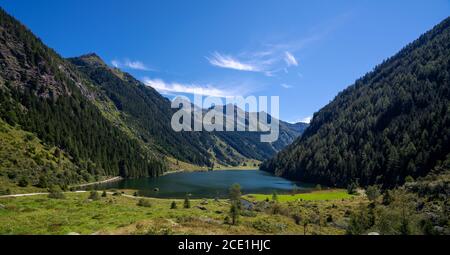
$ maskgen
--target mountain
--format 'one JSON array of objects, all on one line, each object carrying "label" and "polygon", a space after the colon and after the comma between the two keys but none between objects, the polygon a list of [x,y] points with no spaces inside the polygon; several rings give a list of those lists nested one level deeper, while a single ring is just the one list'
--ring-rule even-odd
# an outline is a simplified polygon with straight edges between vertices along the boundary
[{"label": "mountain", "polygon": [[296,180],[343,186],[358,180],[360,184],[365,185],[377,183],[392,186],[402,184],[407,176],[417,177],[424,176],[450,154],[450,17],[403,49],[397,54],[384,62],[344,91],[338,94],[334,100],[314,115],[313,120],[303,136],[278,154],[274,158],[263,163],[261,169]]},{"label": "mountain", "polygon": [[[272,156],[281,149],[290,143],[304,131],[304,125],[300,124],[293,125],[280,121],[280,139],[272,144],[259,142],[261,132],[175,132],[170,128],[171,118],[176,109],[171,109],[171,104],[168,99],[160,95],[157,91],[137,80],[132,76],[117,69],[110,67],[103,62],[100,57],[94,54],[89,54],[84,56],[69,59],[78,69],[82,73],[96,85],[114,104],[123,122],[130,126],[134,134],[150,147],[165,155],[190,163],[198,165],[210,165],[214,162],[224,165],[238,165],[249,159],[264,160]],[[244,113],[248,120],[249,113]],[[204,115],[209,110],[203,110]],[[236,107],[236,111],[241,110]]]},{"label": "mountain", "polygon": [[170,155],[177,159],[199,165],[205,165],[209,164],[209,154],[207,148],[214,144],[208,134],[200,132],[176,132],[172,130],[170,126],[172,115],[175,111],[171,109],[171,104],[169,100],[161,96],[157,91],[137,80],[129,74],[122,72],[118,69],[109,67],[95,54],[89,54],[76,58],[69,59],[77,68],[83,74],[100,90],[107,100],[113,102],[113,109],[118,117],[118,122],[123,122],[130,129],[132,134],[153,149],[164,155]]},{"label": "mountain", "polygon": [[109,67],[97,54],[89,54],[77,58],[65,59],[49,48],[29,30],[0,8],[0,154],[0,181],[27,183],[31,185],[49,186],[55,184],[66,186],[73,183],[92,181],[101,176],[113,176],[120,175],[126,177],[157,176],[169,169],[179,167],[178,161],[184,162],[197,166],[210,166],[215,163],[227,166],[236,166],[248,161],[261,161],[270,157],[301,134],[301,129],[282,123],[281,140],[273,144],[259,143],[259,133],[243,132],[174,132],[170,126],[171,117],[175,110],[170,108],[170,101],[160,95],[157,91],[118,69]]},{"label": "mountain", "polygon": [[[45,45],[25,27],[0,9],[0,118],[10,126],[36,135],[46,148],[56,147],[64,153],[57,155],[66,155],[75,167],[74,171],[59,164],[61,158],[55,159],[46,162],[45,158],[50,159],[50,155],[29,152],[36,168],[30,169],[22,169],[16,160],[12,162],[2,159],[0,170],[3,176],[8,175],[13,182],[21,178],[29,179],[30,184],[36,184],[40,178],[47,176],[55,176],[58,180],[54,182],[64,186],[70,182],[88,181],[99,175],[148,176],[156,176],[165,170],[164,162],[153,153],[127,134],[107,118],[99,106],[108,104],[95,86],[76,70],[74,66]],[[16,150],[26,150],[19,143]]]}]

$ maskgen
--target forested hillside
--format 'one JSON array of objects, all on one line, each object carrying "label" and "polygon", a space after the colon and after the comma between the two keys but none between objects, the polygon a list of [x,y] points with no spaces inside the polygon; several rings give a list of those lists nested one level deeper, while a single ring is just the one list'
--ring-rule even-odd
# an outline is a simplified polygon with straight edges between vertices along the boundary
[{"label": "forested hillside", "polygon": [[402,184],[407,176],[417,177],[424,176],[450,154],[450,17],[403,49],[398,54],[384,62],[347,89],[337,95],[333,101],[315,114],[312,123],[303,136],[272,159],[264,163],[261,169],[297,180],[343,186],[358,180],[361,185],[378,183],[387,186]]},{"label": "forested hillside", "polygon": [[[160,174],[164,169],[164,163],[155,157],[137,142],[107,120],[96,105],[97,96],[94,87],[77,72],[72,65],[46,46],[26,28],[0,9],[0,118],[5,120],[8,124],[36,134],[44,143],[54,146],[65,152],[80,171],[86,170],[91,175],[151,176]],[[20,169],[12,168],[1,168],[2,171],[18,171],[14,178],[29,178],[35,181],[29,184],[35,184],[38,179]],[[33,173],[42,176],[45,171]],[[39,161],[35,162],[40,165]]]},{"label": "forested hillside", "polygon": [[[128,74],[108,66],[95,54],[91,54],[67,60],[61,57],[54,51],[46,46],[24,26],[0,9],[0,120],[9,127],[0,129],[0,135],[5,138],[10,136],[9,130],[34,136],[47,153],[24,153],[32,158],[19,162],[13,158],[16,152],[22,155],[26,142],[9,143],[0,149],[0,153],[4,153],[10,155],[1,159],[0,166],[0,176],[8,176],[11,182],[17,183],[25,178],[29,185],[35,186],[54,173],[58,173],[58,178],[49,178],[49,184],[67,185],[71,183],[94,180],[100,176],[111,176],[120,175],[125,177],[156,176],[169,169],[169,162],[183,161],[198,166],[210,166],[216,163],[227,166],[238,166],[247,161],[265,160],[299,136],[303,130],[303,124],[293,125],[282,122],[280,140],[273,144],[259,143],[259,133],[239,132],[210,133],[206,132],[174,132],[169,125],[174,109],[171,109],[169,100],[163,97],[154,89],[145,85]],[[58,155],[64,155],[64,160],[68,164],[57,164],[61,159],[48,156],[56,150]],[[48,158],[49,163],[41,157]]]},{"label": "forested hillside", "polygon": [[280,139],[272,144],[260,142],[260,132],[177,132],[173,131],[170,125],[172,116],[176,109],[172,109],[170,101],[162,96],[155,90],[116,68],[108,67],[100,57],[95,54],[90,54],[69,60],[96,85],[109,100],[113,102],[116,109],[120,114],[120,118],[131,130],[137,138],[163,155],[168,155],[179,160],[202,166],[211,166],[213,162],[225,165],[238,165],[249,159],[264,160],[270,157],[290,143],[304,131],[306,123],[290,124],[280,121]]},{"label": "forested hillside", "polygon": [[206,133],[198,132],[174,132],[170,126],[172,114],[175,112],[171,108],[170,101],[162,96],[154,89],[145,85],[128,74],[107,66],[96,54],[91,54],[76,58],[70,59],[78,68],[84,74],[113,102],[117,110],[122,113],[121,116],[124,122],[128,124],[139,138],[163,154],[167,154],[184,161],[199,165],[208,165],[210,161],[207,149],[214,143]]}]

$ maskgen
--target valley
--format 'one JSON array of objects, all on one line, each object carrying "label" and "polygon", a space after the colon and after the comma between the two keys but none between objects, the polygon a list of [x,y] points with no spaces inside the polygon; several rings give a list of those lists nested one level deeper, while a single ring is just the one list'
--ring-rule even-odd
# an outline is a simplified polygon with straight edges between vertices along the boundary
[{"label": "valley", "polygon": [[[125,71],[126,67],[148,73],[167,73],[152,70],[141,63],[127,61],[125,65],[114,60],[110,65],[95,52],[75,57],[63,57],[33,34],[31,30],[0,8],[0,235],[257,235],[450,235],[450,79],[450,17],[443,21],[356,81],[314,114],[310,123],[279,121],[279,140],[267,144],[259,138],[267,132],[260,129],[231,132],[208,131],[178,132],[171,127],[171,118],[178,109],[172,108],[169,96],[163,93],[175,88],[187,90],[183,84],[149,83],[145,75],[139,79]],[[212,59],[205,57],[215,68],[231,62],[234,69],[272,78],[274,74],[243,64],[236,64],[233,58],[215,52]],[[283,51],[284,74],[290,74],[288,69],[300,65],[291,53]],[[235,106],[234,111],[242,113],[244,124],[249,124],[252,116],[262,115],[263,111],[253,111]],[[198,109],[200,117],[216,111],[215,107]],[[210,89],[221,97],[227,97],[223,91]],[[283,83],[281,87],[288,90],[293,87]],[[195,115],[190,113],[186,117],[195,121]],[[278,120],[269,114],[271,124]]]}]

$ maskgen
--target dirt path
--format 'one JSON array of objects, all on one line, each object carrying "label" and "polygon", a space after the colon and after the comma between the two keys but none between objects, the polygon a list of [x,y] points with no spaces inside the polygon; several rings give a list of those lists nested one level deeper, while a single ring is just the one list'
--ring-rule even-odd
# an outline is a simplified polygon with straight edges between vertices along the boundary
[{"label": "dirt path", "polygon": [[[114,177],[101,181],[83,184],[72,186],[74,188],[81,188],[99,184],[114,182],[119,181],[123,179],[122,177]],[[6,195],[0,196],[0,198],[4,198],[23,197],[30,196],[43,195],[47,195],[50,193],[46,192],[38,192],[34,193],[16,194]],[[72,192],[62,192],[65,193],[84,193],[88,191],[74,191]]]},{"label": "dirt path", "polygon": [[117,176],[119,177],[115,177],[101,181],[95,182],[84,184],[76,185],[71,187],[77,188],[80,188],[94,185],[113,182],[119,181],[123,179],[123,177]]},{"label": "dirt path", "polygon": [[[34,196],[43,195],[47,195],[50,193],[44,193],[40,192],[42,193],[32,193],[22,194],[6,195],[0,196],[0,200],[2,198],[6,198],[23,197]],[[89,191],[71,191],[67,192],[62,192],[65,194],[83,193],[87,193]],[[121,194],[121,196],[129,198],[137,199],[138,198],[145,198],[143,197],[139,197],[125,194]],[[106,192],[107,194],[112,195],[115,193],[113,192]]]},{"label": "dirt path", "polygon": [[[0,198],[6,198],[23,197],[32,196],[43,195],[47,195],[50,193],[46,192],[47,193],[42,192],[40,193],[34,193],[20,194],[6,195],[0,196]],[[85,193],[88,191],[74,191],[72,192],[62,192],[65,193]]]}]

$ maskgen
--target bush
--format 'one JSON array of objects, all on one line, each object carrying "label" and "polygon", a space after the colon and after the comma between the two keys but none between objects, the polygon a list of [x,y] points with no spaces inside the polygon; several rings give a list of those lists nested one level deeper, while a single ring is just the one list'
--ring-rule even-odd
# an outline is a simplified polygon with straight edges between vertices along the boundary
[{"label": "bush", "polygon": [[371,201],[375,201],[379,197],[381,192],[380,191],[379,187],[376,185],[371,186],[367,187],[366,192],[366,194],[369,200]]},{"label": "bush", "polygon": [[20,179],[18,183],[18,186],[21,187],[27,187],[29,183],[27,179],[24,177]]},{"label": "bush", "polygon": [[137,204],[138,206],[145,207],[150,207],[152,206],[150,201],[147,199],[139,199],[138,203]]},{"label": "bush", "polygon": [[357,192],[358,184],[356,182],[352,182],[349,186],[348,184],[347,190],[348,194],[353,195],[357,194]]},{"label": "bush", "polygon": [[290,213],[288,212],[290,211],[288,207],[284,207],[282,204],[278,203],[273,203],[271,207],[270,208],[270,213],[276,215],[276,214],[280,215],[289,216]]},{"label": "bush", "polygon": [[405,183],[409,183],[414,182],[414,178],[411,176],[406,176],[405,179]]},{"label": "bush", "polygon": [[98,192],[94,190],[92,192],[91,190],[89,197],[87,198],[95,201],[100,200],[100,196]]},{"label": "bush", "polygon": [[169,208],[173,209],[177,209],[177,205],[175,201],[174,200],[171,204],[171,207]]},{"label": "bush", "polygon": [[278,202],[278,195],[276,191],[275,190],[272,194],[272,201],[277,202]]},{"label": "bush", "polygon": [[328,215],[326,219],[326,222],[329,223],[333,222],[333,216],[332,215]]},{"label": "bush", "polygon": [[284,231],[287,225],[279,223],[275,222],[272,222],[268,219],[261,219],[256,221],[251,225],[254,227],[254,228],[265,233],[276,233]]},{"label": "bush", "polygon": [[253,211],[248,210],[244,210],[242,211],[241,211],[240,215],[246,217],[256,217],[257,215],[257,213]]},{"label": "bush", "polygon": [[296,214],[292,215],[292,219],[293,218],[295,222],[295,224],[300,225],[302,220],[302,216],[299,214]]},{"label": "bush", "polygon": [[102,197],[107,197],[107,193],[108,192],[104,191],[103,190]]},{"label": "bush", "polygon": [[347,228],[347,234],[350,235],[361,235],[365,233],[372,225],[372,221],[371,221],[368,208],[363,204],[360,204],[359,208],[355,211],[350,214],[350,218],[348,227]]},{"label": "bush", "polygon": [[5,189],[0,189],[0,195],[10,195],[11,193],[10,189],[9,188],[7,189],[3,190]]},{"label": "bush", "polygon": [[55,199],[65,199],[65,195],[64,194],[59,186],[53,186],[49,189],[49,193],[48,198]]},{"label": "bush", "polygon": [[391,191],[387,190],[386,190],[383,196],[383,197],[382,201],[383,205],[387,206],[391,204],[393,200],[393,198],[391,194]]},{"label": "bush", "polygon": [[184,202],[184,207],[185,209],[189,209],[191,206],[190,201],[188,196],[186,196]]},{"label": "bush", "polygon": [[48,181],[46,177],[44,176],[40,176],[38,182],[39,183],[35,186],[42,188],[48,188],[49,184],[48,186]]}]

